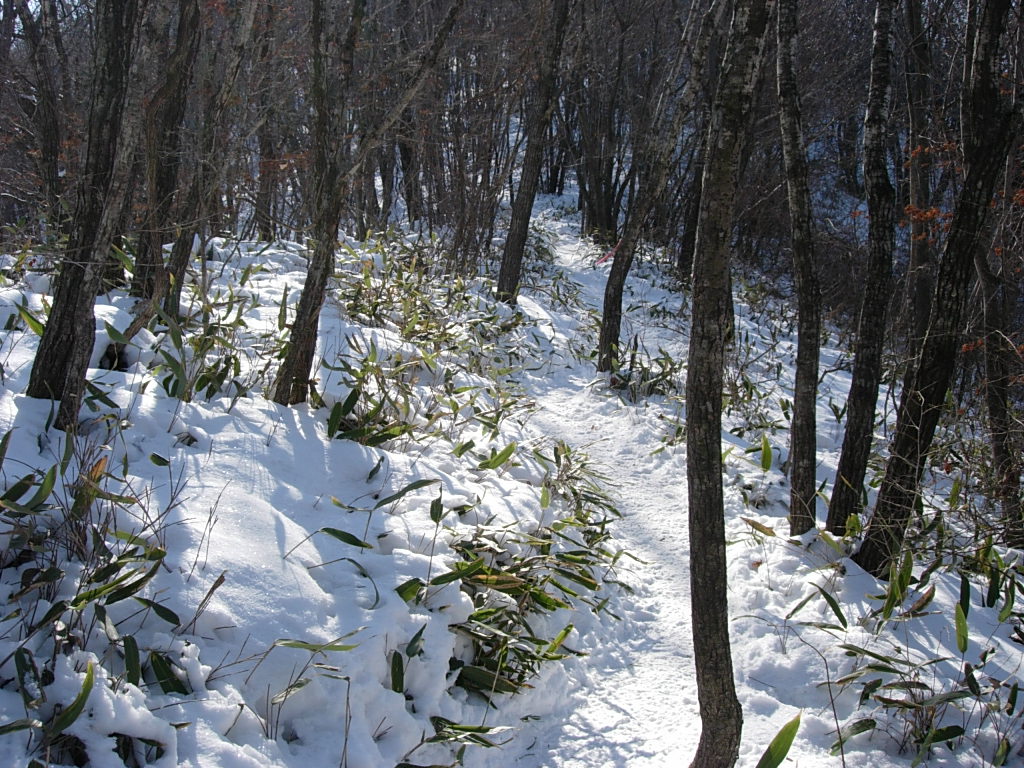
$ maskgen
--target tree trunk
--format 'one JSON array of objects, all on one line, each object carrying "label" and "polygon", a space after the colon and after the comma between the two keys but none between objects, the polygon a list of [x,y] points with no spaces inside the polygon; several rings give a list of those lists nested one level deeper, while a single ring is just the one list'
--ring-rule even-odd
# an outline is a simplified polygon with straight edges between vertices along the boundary
[{"label": "tree trunk", "polygon": [[907,324],[910,331],[912,348],[917,348],[926,333],[935,272],[935,255],[924,214],[930,206],[929,159],[930,140],[928,128],[930,97],[931,59],[928,42],[921,19],[921,0],[906,0],[906,17],[910,42],[906,56],[905,73],[909,122],[908,172],[909,192],[908,220],[910,224],[909,263],[906,288],[907,298],[906,305],[910,313]]},{"label": "tree trunk", "polygon": [[984,385],[995,497],[999,505],[1006,545],[1019,548],[1024,547],[1024,509],[1021,497],[1021,456],[1014,439],[1013,400],[1010,392],[1016,351],[1012,342],[1009,318],[1018,298],[1016,290],[1010,286],[1005,278],[990,266],[982,251],[979,247],[976,252],[976,266],[983,297],[983,323]]},{"label": "tree trunk", "polygon": [[771,3],[764,0],[738,0],[735,6],[722,75],[712,112],[693,272],[692,324],[686,387],[687,419],[687,449],[692,627],[702,730],[693,768],[728,768],[737,760],[743,713],[735,693],[729,636],[722,475],[721,418],[724,348],[733,323],[729,298],[730,242],[740,159],[748,123],[748,115],[765,40]]},{"label": "tree trunk", "polygon": [[[343,118],[354,67],[354,55],[365,13],[366,0],[353,0],[350,24],[342,42],[327,40],[323,28],[323,0],[314,0],[311,26],[314,36],[311,99],[314,109],[312,190],[313,226],[315,243],[293,324],[287,352],[280,368],[272,397],[279,404],[288,405],[307,401],[318,332],[319,314],[325,300],[327,279],[333,271],[335,244],[345,197],[344,190],[387,132],[401,116],[434,68],[465,0],[455,0],[401,97],[367,134],[354,155],[350,151]],[[339,58],[337,71],[328,70],[329,53]]]},{"label": "tree trunk", "polygon": [[999,40],[1011,0],[982,0],[969,6],[968,43],[965,47],[966,92],[962,98],[962,123],[966,178],[958,197],[949,233],[940,258],[927,333],[914,366],[904,382],[889,459],[872,518],[867,527],[863,544],[853,559],[868,572],[884,578],[893,559],[898,556],[917,495],[924,462],[934,436],[956,362],[966,304],[971,288],[972,272],[979,256],[983,258],[989,242],[985,237],[994,188],[1019,129],[1020,115],[1016,109],[1003,107],[996,65],[999,59]]},{"label": "tree trunk", "polygon": [[802,130],[799,96],[793,62],[793,45],[797,36],[797,0],[779,0],[777,23],[777,87],[780,104],[780,122],[792,236],[793,261],[798,305],[798,344],[795,379],[794,404],[790,446],[790,480],[791,484],[789,522],[791,535],[800,535],[816,525],[816,402],[819,360],[820,324],[820,292],[814,254],[811,207],[806,156]]},{"label": "tree trunk", "polygon": [[558,66],[569,15],[570,0],[550,0],[550,19],[545,20],[552,31],[538,66],[536,89],[532,102],[526,132],[526,146],[518,190],[513,201],[509,229],[503,252],[497,284],[497,293],[499,300],[515,305],[521,279],[522,265],[532,210],[539,182],[545,144],[557,93]]},{"label": "tree trunk", "polygon": [[887,153],[887,119],[891,74],[891,29],[896,0],[877,0],[874,25],[869,92],[864,125],[864,185],[867,196],[869,220],[869,249],[856,343],[853,375],[847,405],[847,420],[843,444],[827,518],[827,530],[836,535],[844,535],[848,517],[861,511],[862,490],[873,437],[886,327],[886,310],[890,296],[895,218],[895,193],[888,174]]},{"label": "tree trunk", "polygon": [[164,284],[162,273],[164,269],[163,245],[171,234],[171,212],[178,185],[179,154],[181,141],[181,126],[185,112],[188,87],[191,81],[192,64],[198,51],[200,36],[200,9],[197,0],[179,0],[176,47],[166,62],[161,83],[145,108],[145,169],[147,205],[143,228],[140,236],[131,291],[134,296],[149,298],[154,296],[158,282]]},{"label": "tree trunk", "polygon": [[668,179],[670,161],[685,120],[693,113],[703,81],[708,52],[719,28],[727,4],[717,3],[700,13],[700,23],[687,27],[685,35],[693,40],[690,69],[683,92],[675,103],[671,125],[666,125],[664,111],[675,81],[682,67],[684,55],[692,46],[683,45],[655,99],[656,105],[651,116],[649,132],[633,161],[638,164],[645,157],[652,169],[636,196],[613,262],[605,288],[597,353],[598,357],[597,368],[598,372],[613,372],[618,368],[622,312],[622,298],[627,277],[646,222],[657,201],[663,195]]},{"label": "tree trunk", "polygon": [[34,362],[27,391],[30,397],[60,399],[60,404],[55,424],[59,429],[72,429],[76,426],[85,384],[85,378],[95,339],[94,303],[109,242],[109,232],[104,232],[104,221],[110,220],[111,193],[119,152],[123,152],[121,131],[139,6],[137,0],[97,0],[95,12],[96,25],[95,68],[84,167],[67,248],[55,286],[52,308]]}]

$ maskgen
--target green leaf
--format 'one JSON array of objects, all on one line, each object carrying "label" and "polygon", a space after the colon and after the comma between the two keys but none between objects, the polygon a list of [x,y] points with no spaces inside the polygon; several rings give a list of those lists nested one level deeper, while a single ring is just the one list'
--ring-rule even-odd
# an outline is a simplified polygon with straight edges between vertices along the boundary
[{"label": "green leaf", "polygon": [[152,651],[148,657],[157,683],[165,694],[177,693],[188,696],[189,690],[174,674],[172,664],[165,655],[157,651]]},{"label": "green leaf", "polygon": [[773,457],[772,449],[767,436],[767,433],[763,433],[761,441],[761,468],[763,472],[767,472],[771,469]]},{"label": "green leaf", "polygon": [[791,747],[800,724],[801,715],[798,713],[794,718],[783,726],[773,739],[757,764],[756,768],[777,768],[783,762]]},{"label": "green leaf", "polygon": [[67,708],[62,710],[47,727],[46,731],[47,739],[51,741],[74,723],[83,712],[94,683],[94,667],[93,662],[88,663],[82,688],[72,703]]},{"label": "green leaf", "polygon": [[756,531],[770,537],[774,537],[777,535],[774,529],[750,518],[745,517],[741,517],[741,520]]},{"label": "green leaf", "polygon": [[129,345],[130,341],[124,334],[112,326],[109,322],[105,321],[104,323],[106,332],[111,341],[118,344]]},{"label": "green leaf", "polygon": [[43,728],[43,723],[36,719],[24,718],[0,725],[0,735],[5,735],[9,733],[35,728]]},{"label": "green leaf", "polygon": [[447,510],[445,510],[442,504],[442,495],[439,491],[438,497],[431,502],[429,514],[431,521],[438,525],[444,517]]},{"label": "green leaf", "polygon": [[410,483],[399,491],[377,502],[373,508],[375,510],[392,503],[400,499],[409,493],[420,488],[435,484],[440,483],[440,479],[422,479]]},{"label": "green leaf", "polygon": [[425,623],[414,635],[407,645],[405,653],[408,658],[412,658],[422,653],[423,647],[423,635],[426,627]]},{"label": "green leaf", "polygon": [[30,330],[39,337],[42,337],[45,331],[45,326],[28,308],[25,304],[18,304],[17,308],[20,316]]},{"label": "green leaf", "polygon": [[392,691],[396,693],[403,694],[405,690],[404,673],[404,665],[402,655],[398,650],[391,651],[390,674],[391,678],[390,685]]},{"label": "green leaf", "polygon": [[1005,765],[1011,746],[1009,740],[1004,737],[1000,740],[993,759],[992,765],[997,767]]},{"label": "green leaf", "polygon": [[141,604],[151,609],[161,618],[170,624],[174,627],[180,626],[181,622],[178,616],[171,610],[159,603],[145,598],[135,597],[134,599]]},{"label": "green leaf", "polygon": [[955,624],[957,648],[961,654],[965,654],[968,647],[968,627],[966,617],[962,605],[958,603],[955,608]]},{"label": "green leaf", "polygon": [[141,667],[140,656],[137,642],[132,635],[124,635],[122,639],[124,651],[126,674],[126,678],[127,682],[137,687],[139,686],[141,679]]},{"label": "green leaf", "polygon": [[44,687],[39,672],[32,655],[28,649],[21,647],[16,650],[14,656],[16,672],[18,679],[20,692],[26,710],[38,708],[46,699]]},{"label": "green leaf", "polygon": [[338,652],[350,651],[358,647],[358,644],[343,644],[340,641],[354,634],[360,630],[355,630],[337,639],[323,643],[313,643],[305,641],[288,639],[280,639],[274,642],[274,647],[284,647],[305,650],[315,653]]},{"label": "green leaf", "polygon": [[966,574],[961,574],[961,585],[959,602],[962,612],[965,617],[969,615],[970,607],[971,584],[969,579]]},{"label": "green leaf", "polygon": [[426,584],[419,578],[412,578],[395,588],[396,593],[406,602],[412,601]]},{"label": "green leaf", "polygon": [[482,461],[477,465],[477,469],[487,469],[494,470],[500,468],[512,455],[516,449],[517,445],[514,441],[500,451],[489,458]]},{"label": "green leaf", "polygon": [[455,564],[449,572],[440,575],[430,580],[430,586],[438,586],[456,581],[467,577],[483,569],[485,564],[482,558],[477,558],[472,561],[463,561]]},{"label": "green leaf", "polygon": [[156,453],[151,453],[149,457],[150,461],[157,466],[164,467],[169,466],[170,461],[166,458]]},{"label": "green leaf", "polygon": [[486,693],[494,693],[513,694],[519,691],[521,686],[505,677],[498,675],[483,667],[468,665],[461,668],[457,683],[465,688]]},{"label": "green leaf", "polygon": [[318,532],[322,532],[344,543],[361,548],[372,549],[372,545],[343,530],[329,527],[318,529]]},{"label": "green leaf", "polygon": [[848,622],[836,599],[828,592],[817,585],[814,585],[831,609],[844,629],[848,628]]},{"label": "green leaf", "polygon": [[1007,621],[1013,612],[1015,602],[1016,586],[1016,581],[1015,574],[1011,573],[1007,582],[1004,594],[1004,604],[998,615],[998,619],[1000,623]]},{"label": "green leaf", "polygon": [[312,678],[299,678],[293,682],[271,699],[271,704],[278,705],[283,704],[287,699],[310,683]]},{"label": "green leaf", "polygon": [[838,740],[833,744],[830,751],[833,756],[841,753],[842,748],[846,741],[856,735],[870,731],[876,728],[877,722],[871,718],[865,718],[853,722],[841,729]]}]

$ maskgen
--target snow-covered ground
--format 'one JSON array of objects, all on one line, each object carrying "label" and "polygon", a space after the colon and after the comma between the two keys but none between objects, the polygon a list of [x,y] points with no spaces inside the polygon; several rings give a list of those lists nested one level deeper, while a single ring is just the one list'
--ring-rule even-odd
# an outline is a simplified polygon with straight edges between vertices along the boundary
[{"label": "snow-covered ground", "polygon": [[[0,765],[49,764],[327,767],[373,768],[454,763],[481,768],[653,767],[687,765],[700,734],[690,625],[683,396],[686,332],[679,296],[646,264],[631,277],[625,335],[640,337],[631,380],[617,389],[595,374],[590,354],[606,268],[563,220],[542,219],[553,240],[555,262],[524,291],[518,316],[486,299],[487,285],[471,283],[436,293],[434,309],[411,305],[384,248],[353,246],[342,258],[339,286],[322,313],[318,384],[323,406],[280,407],[261,397],[305,268],[300,246],[215,243],[205,342],[145,332],[126,349],[127,371],[95,370],[80,443],[66,454],[63,434],[47,428],[51,404],[23,397],[36,339],[22,319],[3,332],[0,437],[5,434],[0,631]],[[802,713],[788,766],[907,766],[915,759],[914,728],[962,727],[933,733],[929,765],[993,765],[1005,736],[1007,764],[1020,764],[1021,718],[1014,688],[1021,660],[1003,598],[986,609],[983,579],[968,597],[969,623],[955,619],[963,594],[960,579],[935,573],[933,595],[911,583],[882,620],[885,586],[859,572],[825,536],[785,537],[785,398],[790,387],[793,340],[755,286],[738,295],[738,347],[724,449],[734,663],[745,725],[739,765],[754,767],[778,729]],[[848,385],[840,350],[826,347],[819,417],[821,480],[830,480],[842,434],[836,411]],[[130,300],[113,292],[99,302],[96,362],[129,319]],[[4,288],[0,313],[40,312],[48,281],[33,275]],[[832,756],[838,728],[864,728]],[[195,390],[190,403],[171,396]]]}]

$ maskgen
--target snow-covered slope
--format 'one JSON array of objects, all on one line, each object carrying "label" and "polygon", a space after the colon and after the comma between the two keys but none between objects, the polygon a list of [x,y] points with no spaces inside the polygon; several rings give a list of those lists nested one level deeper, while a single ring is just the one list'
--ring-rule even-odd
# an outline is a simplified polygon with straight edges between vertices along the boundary
[{"label": "snow-covered slope", "polygon": [[[5,437],[0,635],[0,764],[182,765],[389,768],[400,765],[530,766],[677,766],[691,758],[700,731],[691,646],[682,383],[687,340],[679,299],[647,264],[632,277],[626,333],[639,343],[629,376],[615,389],[592,371],[591,351],[605,268],[565,222],[545,218],[555,257],[524,291],[518,313],[493,303],[486,282],[430,284],[411,267],[424,245],[351,245],[341,257],[338,278],[322,317],[316,404],[285,408],[263,399],[303,277],[304,257],[298,244],[212,244],[208,288],[181,328],[159,323],[124,349],[125,371],[95,369],[79,441],[71,447],[48,424],[50,404],[23,397],[36,339],[24,314],[40,314],[48,282],[37,275],[10,281],[0,300],[12,319],[3,335],[0,435]],[[861,574],[824,538],[785,539],[785,400],[791,377],[792,340],[754,290],[738,297],[739,339],[724,449],[736,677],[746,720],[740,765],[754,766],[778,728],[802,710],[802,724],[789,756],[793,765],[840,765],[829,753],[838,727],[874,719],[876,728],[845,741],[845,760],[852,765],[903,766],[917,754],[905,715],[965,730],[933,733],[932,765],[991,765],[1002,734],[1019,741],[1020,716],[985,675],[1013,684],[1020,656],[1004,623],[973,594],[967,652],[960,654],[954,606],[961,600],[960,580],[934,574],[935,594],[914,621],[879,621],[883,586]],[[820,417],[822,480],[829,479],[842,427],[828,401],[841,404],[847,384],[839,350],[827,348]],[[128,322],[131,300],[116,291],[100,298],[95,364]],[[967,686],[960,657],[975,665],[989,646],[996,649],[975,677],[982,697],[952,696]],[[887,705],[877,696],[927,698],[926,689],[947,698],[913,710]],[[898,619],[925,593],[912,584],[890,614]],[[883,680],[862,698],[865,681]],[[943,738],[964,742],[951,753]]]}]

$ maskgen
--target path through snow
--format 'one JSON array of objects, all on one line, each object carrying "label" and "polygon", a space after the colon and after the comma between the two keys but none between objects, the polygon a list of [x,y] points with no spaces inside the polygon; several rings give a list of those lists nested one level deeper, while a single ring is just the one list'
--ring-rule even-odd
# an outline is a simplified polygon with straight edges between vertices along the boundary
[{"label": "path through snow", "polygon": [[[636,591],[623,602],[622,623],[607,627],[608,636],[590,648],[581,689],[574,696],[574,709],[566,722],[542,728],[534,745],[515,765],[542,768],[658,768],[688,764],[695,748],[700,728],[694,676],[690,627],[685,455],[680,447],[651,456],[665,430],[652,409],[625,403],[601,383],[595,384],[592,364],[579,362],[566,353],[566,367],[530,384],[539,406],[530,423],[547,437],[563,440],[588,454],[595,468],[602,473],[624,518],[614,526],[615,544],[640,559],[627,564],[624,578]],[[560,265],[581,286],[587,305],[599,307],[605,272],[592,269],[592,256],[580,252],[579,241],[562,241],[557,252]],[[550,318],[555,342],[566,343],[567,318]],[[526,297],[522,303],[528,313],[538,308]]]}]

